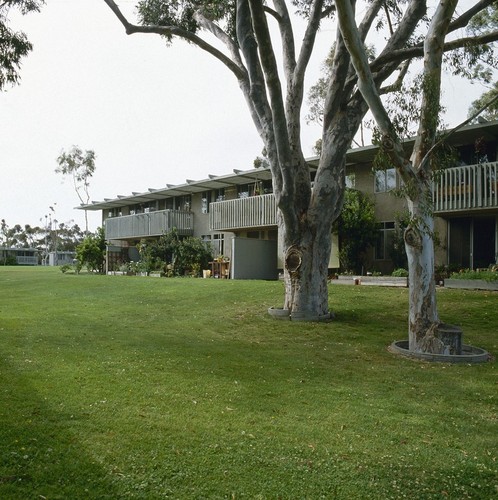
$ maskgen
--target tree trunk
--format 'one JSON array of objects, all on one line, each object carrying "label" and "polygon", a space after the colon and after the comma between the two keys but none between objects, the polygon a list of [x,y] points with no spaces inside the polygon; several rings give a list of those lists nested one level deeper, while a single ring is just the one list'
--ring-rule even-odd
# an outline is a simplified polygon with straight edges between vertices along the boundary
[{"label": "tree trunk", "polygon": [[416,352],[443,353],[444,346],[437,336],[437,328],[439,324],[436,301],[435,287],[434,264],[433,217],[425,210],[421,209],[417,203],[410,202],[409,206],[412,222],[405,232],[405,246],[408,259],[410,304],[409,313],[409,350]]},{"label": "tree trunk", "polygon": [[331,224],[326,221],[321,223],[301,224],[299,229],[293,231],[293,239],[288,238],[288,234],[283,224],[280,224],[280,231],[284,262],[284,277],[285,289],[284,310],[287,310],[292,320],[298,320],[317,321],[329,319],[331,316],[328,305],[328,266],[331,248]]}]

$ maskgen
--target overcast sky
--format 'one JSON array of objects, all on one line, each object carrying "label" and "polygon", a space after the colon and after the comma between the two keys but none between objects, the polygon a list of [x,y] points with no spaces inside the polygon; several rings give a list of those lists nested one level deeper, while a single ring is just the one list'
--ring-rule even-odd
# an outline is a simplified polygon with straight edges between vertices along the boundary
[{"label": "overcast sky", "polygon": [[[11,18],[11,27],[25,31],[35,48],[23,62],[20,85],[0,93],[0,216],[10,225],[21,224],[41,225],[50,207],[55,205],[55,217],[61,222],[75,222],[84,227],[84,212],[72,208],[80,204],[71,184],[55,173],[56,159],[63,149],[68,150],[73,144],[97,152],[96,171],[91,181],[90,192],[94,201],[184,182],[188,179],[201,180],[212,174],[224,175],[235,169],[250,169],[254,158],[262,151],[262,144],[256,133],[235,78],[219,63],[195,47],[178,41],[169,49],[158,35],[127,35],[103,0],[48,0],[41,13]],[[465,118],[469,104],[486,89],[455,79],[446,78],[444,99],[450,110],[445,119],[453,126]],[[320,48],[311,63],[307,85],[313,84],[320,74],[320,67],[335,32],[325,28],[319,33],[318,44]],[[312,146],[321,133],[317,126],[310,126],[303,129],[304,154],[312,155]],[[132,15],[135,0],[119,0],[119,4],[127,14]],[[90,230],[100,225],[100,214],[90,212]]]}]

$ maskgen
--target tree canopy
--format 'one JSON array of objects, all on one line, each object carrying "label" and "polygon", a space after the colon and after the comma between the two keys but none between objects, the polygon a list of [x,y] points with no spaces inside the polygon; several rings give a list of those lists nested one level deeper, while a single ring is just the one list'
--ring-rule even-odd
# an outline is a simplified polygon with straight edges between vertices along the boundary
[{"label": "tree canopy", "polygon": [[[490,90],[482,94],[479,98],[472,102],[468,112],[469,117],[474,116],[476,112],[486,106],[486,108],[480,115],[481,119],[490,121],[494,120],[498,120],[498,81],[496,81]],[[478,121],[479,117],[473,119],[474,122]]]},{"label": "tree canopy", "polygon": [[[89,180],[93,175],[95,171],[95,152],[92,150],[87,150],[84,152],[77,146],[73,146],[69,152],[62,151],[60,155],[57,159],[58,166],[55,170],[56,173],[60,173],[65,177],[69,177],[72,181],[73,187],[79,199],[81,204],[88,204],[90,199],[89,188],[90,184]],[[85,229],[88,233],[88,219],[87,212],[85,209]]]},{"label": "tree canopy", "polygon": [[0,2],[0,90],[4,89],[6,85],[14,85],[19,83],[20,77],[20,68],[22,59],[31,51],[33,47],[23,32],[13,30],[9,25],[8,15],[12,9],[16,9],[24,15],[30,12],[38,12],[44,3],[44,0],[4,0]]}]

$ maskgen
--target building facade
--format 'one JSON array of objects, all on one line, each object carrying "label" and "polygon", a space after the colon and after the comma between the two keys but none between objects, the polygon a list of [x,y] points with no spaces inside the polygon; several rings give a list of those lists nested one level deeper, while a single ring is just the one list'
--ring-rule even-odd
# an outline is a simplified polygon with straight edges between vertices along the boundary
[{"label": "building facade", "polygon": [[38,250],[34,248],[0,247],[0,265],[8,265],[12,264],[19,265],[38,265],[39,259]]},{"label": "building facade", "polygon": [[[108,269],[112,271],[119,262],[138,259],[137,243],[142,239],[157,238],[174,228],[182,235],[199,237],[211,244],[215,256],[223,256],[230,261],[230,275],[234,278],[252,278],[267,279],[276,278],[282,266],[278,242],[277,209],[272,191],[271,174],[267,167],[244,171],[238,170],[223,176],[211,176],[201,181],[187,180],[183,185],[172,185],[80,206],[81,210],[102,210],[102,219],[108,244]],[[435,228],[437,234],[436,265],[449,265],[455,268],[484,268],[498,261],[498,122],[487,122],[465,127],[451,135],[445,143],[452,148],[450,157],[438,173],[433,185]],[[366,193],[374,202],[376,217],[379,222],[379,239],[369,258],[369,270],[390,273],[394,266],[391,249],[399,215],[406,211],[406,203],[403,198],[394,196],[392,191],[402,186],[393,167],[375,171],[373,167],[378,151],[374,145],[350,150],[347,155],[347,170],[348,186]],[[337,236],[332,235],[332,253],[329,264],[330,269],[339,269]],[[312,178],[318,163],[317,157],[309,159]],[[414,140],[405,143],[408,155]]]}]

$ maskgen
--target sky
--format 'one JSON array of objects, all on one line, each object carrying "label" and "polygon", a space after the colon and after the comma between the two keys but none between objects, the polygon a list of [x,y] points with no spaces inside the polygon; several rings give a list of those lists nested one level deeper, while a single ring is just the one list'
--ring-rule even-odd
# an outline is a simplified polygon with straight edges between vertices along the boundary
[{"label": "sky", "polygon": [[[18,224],[43,225],[49,213],[60,222],[84,226],[84,211],[73,209],[80,203],[70,181],[55,173],[57,156],[75,146],[96,152],[96,170],[90,181],[91,200],[99,201],[170,184],[183,184],[187,179],[202,180],[210,174],[223,175],[235,169],[251,169],[256,156],[260,155],[262,146],[235,78],[223,65],[194,46],[178,41],[168,48],[160,36],[139,34],[127,36],[122,26],[103,0],[48,0],[40,13],[10,16],[10,27],[26,32],[35,49],[23,60],[20,85],[6,88],[0,95],[0,216],[11,226]],[[487,89],[455,78],[445,78],[444,100],[449,110],[445,121],[451,126],[465,119],[469,104]],[[335,31],[324,27],[317,37],[317,51],[310,63],[307,82],[309,88],[317,79]],[[313,143],[321,136],[318,125],[304,125],[302,135],[305,156],[311,156]],[[129,18],[133,17],[135,0],[120,0],[118,4]],[[89,212],[89,227],[92,231],[101,224],[100,212]]]}]

